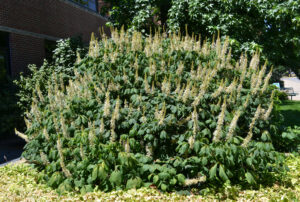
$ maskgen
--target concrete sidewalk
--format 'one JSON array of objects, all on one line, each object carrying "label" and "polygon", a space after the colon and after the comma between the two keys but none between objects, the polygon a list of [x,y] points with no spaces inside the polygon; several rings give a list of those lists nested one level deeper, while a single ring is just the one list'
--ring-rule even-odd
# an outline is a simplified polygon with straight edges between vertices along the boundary
[{"label": "concrete sidewalk", "polygon": [[[284,87],[286,88],[291,87],[293,88],[295,93],[297,93],[297,96],[293,96],[292,100],[300,100],[300,80],[296,77],[284,77],[280,79],[284,82]],[[289,98],[290,100],[290,97]]]},{"label": "concrete sidewalk", "polygon": [[12,160],[2,164],[0,164],[0,167],[5,166],[9,164],[13,164],[17,163],[21,161],[21,157],[18,158],[13,160]]}]

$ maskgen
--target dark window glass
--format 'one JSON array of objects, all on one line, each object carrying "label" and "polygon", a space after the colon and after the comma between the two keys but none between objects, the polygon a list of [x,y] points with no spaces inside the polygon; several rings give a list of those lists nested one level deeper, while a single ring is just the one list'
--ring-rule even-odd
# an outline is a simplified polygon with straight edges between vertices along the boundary
[{"label": "dark window glass", "polygon": [[8,38],[8,33],[2,32],[0,32],[0,77],[3,77],[6,73],[10,73],[9,68],[9,55]]},{"label": "dark window glass", "polygon": [[78,3],[85,7],[97,12],[97,0],[73,0],[73,1]]},{"label": "dark window glass", "polygon": [[92,10],[97,11],[96,1],[94,0],[88,0],[88,7]]},{"label": "dark window glass", "polygon": [[55,50],[56,46],[56,41],[47,40],[46,39],[44,43],[45,51],[45,58],[50,62],[52,62],[53,51]]},{"label": "dark window glass", "polygon": [[0,32],[0,47],[7,47],[8,43],[8,33],[4,32]]}]

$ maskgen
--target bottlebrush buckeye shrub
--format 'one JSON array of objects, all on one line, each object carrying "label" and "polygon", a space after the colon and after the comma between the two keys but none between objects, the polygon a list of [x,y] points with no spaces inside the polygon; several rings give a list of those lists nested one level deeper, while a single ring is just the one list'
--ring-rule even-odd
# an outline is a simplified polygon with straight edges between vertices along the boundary
[{"label": "bottlebrush buckeye shrub", "polygon": [[256,184],[271,171],[278,171],[281,167],[281,157],[274,151],[269,133],[270,127],[269,119],[272,114],[273,99],[268,84],[272,72],[266,72],[266,65],[260,66],[257,53],[249,62],[243,55],[238,62],[234,62],[231,57],[227,39],[222,44],[219,38],[214,43],[202,42],[196,37],[160,34],[143,38],[141,33],[136,32],[132,34],[114,30],[111,38],[98,41],[92,38],[88,55],[84,59],[78,58],[74,79],[68,81],[68,85],[64,85],[60,75],[53,74],[47,94],[43,94],[37,86],[30,111],[26,113],[27,132],[21,135],[28,141],[23,156],[42,170],[50,186],[64,190],[76,189],[85,192],[97,187],[102,190],[133,188],[154,185],[164,191],[185,186],[193,186],[202,183],[222,183],[227,182]]}]

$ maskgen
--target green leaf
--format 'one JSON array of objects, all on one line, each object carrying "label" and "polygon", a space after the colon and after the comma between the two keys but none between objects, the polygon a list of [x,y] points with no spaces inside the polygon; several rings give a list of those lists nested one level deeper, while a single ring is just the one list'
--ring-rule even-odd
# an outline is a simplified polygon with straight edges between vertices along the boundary
[{"label": "green leaf", "polygon": [[176,178],[172,178],[170,181],[171,186],[172,185],[175,185],[177,182]]},{"label": "green leaf", "polygon": [[93,192],[94,189],[93,188],[91,185],[86,185],[85,188],[86,192]]},{"label": "green leaf", "polygon": [[95,181],[97,179],[98,175],[98,166],[95,166],[92,172],[92,181]]},{"label": "green leaf", "polygon": [[158,174],[159,178],[163,180],[167,180],[170,176],[170,174],[166,172],[163,172]]},{"label": "green leaf", "polygon": [[210,169],[209,174],[210,179],[215,179],[216,177],[218,163],[217,163]]},{"label": "green leaf", "polygon": [[268,131],[264,131],[262,134],[261,139],[266,142],[266,141],[270,141],[271,140],[270,135]]},{"label": "green leaf", "polygon": [[179,184],[183,185],[185,182],[185,176],[182,174],[178,174],[177,177]]},{"label": "green leaf", "polygon": [[208,162],[207,157],[203,157],[202,160],[202,165],[205,166],[206,166]]},{"label": "green leaf", "polygon": [[62,177],[59,172],[55,172],[51,177],[49,181],[48,180],[48,185],[54,188],[57,188],[58,186],[62,181],[63,180]]},{"label": "green leaf", "polygon": [[83,186],[84,182],[84,180],[82,179],[80,180],[75,180],[74,183],[76,187],[81,188]]},{"label": "green leaf", "polygon": [[179,153],[182,155],[188,150],[189,146],[189,144],[185,143],[180,147]]},{"label": "green leaf", "polygon": [[250,172],[247,172],[245,175],[246,179],[249,184],[256,184],[256,182],[254,178]]},{"label": "green leaf", "polygon": [[166,191],[168,188],[168,186],[167,185],[163,183],[161,186],[162,191]]},{"label": "green leaf", "polygon": [[126,189],[140,188],[142,186],[142,182],[141,178],[137,177],[133,179],[130,179],[128,180],[126,185]]},{"label": "green leaf", "polygon": [[156,184],[157,184],[157,183],[159,180],[159,176],[157,175],[156,174],[153,178],[153,183]]},{"label": "green leaf", "polygon": [[252,158],[248,157],[246,160],[246,162],[248,166],[252,166]]},{"label": "green leaf", "polygon": [[161,139],[166,139],[167,137],[167,135],[166,131],[162,130],[164,131],[161,131],[160,136]]},{"label": "green leaf", "polygon": [[98,171],[98,176],[100,180],[105,180],[108,174],[107,173],[105,169],[105,164],[103,163],[99,166]]},{"label": "green leaf", "polygon": [[225,170],[222,164],[221,166],[220,164],[219,169],[219,176],[220,176],[222,180],[226,181],[229,180],[228,176],[226,175]]},{"label": "green leaf", "polygon": [[120,186],[122,181],[122,172],[117,170],[113,172],[112,171],[111,177],[110,175],[109,181],[113,184],[117,186]]},{"label": "green leaf", "polygon": [[200,150],[201,146],[201,145],[200,141],[196,141],[194,144],[194,149],[197,154]]}]

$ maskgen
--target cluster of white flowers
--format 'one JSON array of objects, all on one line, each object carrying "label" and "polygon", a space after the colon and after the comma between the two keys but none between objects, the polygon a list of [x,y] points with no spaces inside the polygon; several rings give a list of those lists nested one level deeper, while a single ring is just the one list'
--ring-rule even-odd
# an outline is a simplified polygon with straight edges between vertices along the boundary
[{"label": "cluster of white flowers", "polygon": [[252,119],[250,126],[249,131],[247,135],[242,144],[243,147],[246,147],[251,140],[253,135],[253,129],[256,122],[260,116],[261,114],[261,106],[260,104],[257,108],[257,109],[253,118]]},{"label": "cluster of white flowers", "polygon": [[48,160],[47,156],[44,152],[40,151],[40,154],[42,162],[46,165],[50,164],[49,160]]},{"label": "cluster of white flowers", "polygon": [[72,176],[70,172],[66,167],[64,161],[64,157],[62,148],[61,139],[59,136],[57,139],[57,147],[60,159],[60,163],[62,170],[66,177],[70,177]]},{"label": "cluster of white flowers", "polygon": [[230,140],[232,138],[237,125],[237,123],[241,114],[241,112],[239,109],[235,114],[230,124],[228,132],[226,138],[226,140]]},{"label": "cluster of white flowers", "polygon": [[111,108],[110,101],[110,92],[108,91],[107,90],[106,94],[104,106],[103,108],[105,109],[103,109],[104,113],[103,116],[106,117],[109,115],[110,115],[110,106]]},{"label": "cluster of white flowers", "polygon": [[166,93],[164,94],[169,95],[171,90],[171,78],[170,76],[168,80],[166,77],[165,77],[162,83],[161,89],[163,93]]},{"label": "cluster of white flowers", "polygon": [[185,180],[184,185],[184,186],[189,187],[187,186],[197,185],[197,184],[206,182],[207,178],[206,180],[206,176],[201,176],[197,178],[187,179]]},{"label": "cluster of white flowers", "polygon": [[226,97],[223,102],[221,113],[219,114],[218,119],[217,125],[216,129],[213,134],[213,141],[216,142],[220,141],[221,137],[222,129],[224,122],[225,114],[227,105],[226,102]]}]

